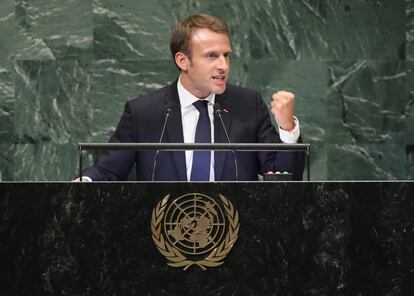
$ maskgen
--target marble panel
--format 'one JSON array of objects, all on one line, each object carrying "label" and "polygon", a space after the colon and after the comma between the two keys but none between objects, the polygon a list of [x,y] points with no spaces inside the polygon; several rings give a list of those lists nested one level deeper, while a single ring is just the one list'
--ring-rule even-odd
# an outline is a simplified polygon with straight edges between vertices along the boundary
[{"label": "marble panel", "polygon": [[10,147],[9,156],[13,161],[13,180],[20,181],[68,181],[77,176],[78,170],[78,151],[75,143],[67,144],[37,144],[16,144]]},{"label": "marble panel", "polygon": [[406,68],[407,74],[406,89],[407,93],[406,94],[408,99],[405,112],[406,116],[406,126],[405,124],[406,143],[414,145],[414,128],[413,130],[414,124],[414,61],[406,61]]},{"label": "marble panel", "polygon": [[40,142],[67,143],[85,138],[85,134],[90,134],[91,109],[90,100],[91,79],[89,71],[76,60],[59,61],[17,61],[16,68],[15,98],[16,102],[15,127],[19,143],[36,143]]},{"label": "marble panel", "polygon": [[327,144],[328,176],[328,180],[402,180],[407,179],[407,159],[404,145],[392,144]]},{"label": "marble panel", "polygon": [[[26,38],[43,47],[42,51],[45,51],[50,58],[55,59],[74,59],[89,60],[92,56],[92,38],[93,34],[92,25],[92,7],[91,0],[74,0],[70,1],[60,0],[39,0],[35,1],[19,0],[16,3],[16,21],[20,31]],[[22,46],[21,49],[25,54],[21,54],[18,58],[31,59],[37,59],[36,54],[33,49]]]},{"label": "marble panel", "polygon": [[11,38],[16,35],[17,31],[15,25],[15,11],[14,7],[15,1],[13,0],[5,0],[0,2],[0,29],[1,27],[0,36],[0,61],[6,60],[14,49],[15,45]]},{"label": "marble panel", "polygon": [[229,83],[241,86],[245,86],[248,84],[249,78],[249,67],[250,61],[249,59],[245,59],[235,56],[237,55],[232,54],[230,61],[231,66],[230,70]]},{"label": "marble panel", "polygon": [[248,51],[249,55],[243,57],[260,58],[307,59],[378,59],[382,58],[393,59],[404,58],[405,52],[405,0],[389,1],[350,0],[346,1],[270,0],[246,1],[212,1],[204,2],[192,0],[186,2],[175,0],[173,7],[174,19],[179,19],[196,12],[202,12],[215,15],[224,19],[228,22],[233,31],[232,36],[236,48],[241,47],[241,51]]},{"label": "marble panel", "polygon": [[107,142],[117,125],[123,111],[126,102],[142,95],[155,91],[172,82],[178,78],[178,71],[172,61],[168,60],[150,61],[125,60],[120,61],[112,59],[110,60],[99,60],[94,62],[93,73],[93,89],[91,95],[91,103],[93,110],[91,113],[91,136],[86,139],[96,142]]},{"label": "marble panel", "polygon": [[308,1],[293,1],[289,0],[279,1],[274,1],[258,0],[260,1],[250,2],[247,17],[249,25],[248,35],[249,45],[249,57],[256,59],[266,58],[285,59],[312,59],[325,58],[329,57],[329,49],[327,35],[328,26],[327,22],[329,6],[326,2],[316,1],[312,3]]},{"label": "marble panel", "polygon": [[17,58],[52,59],[54,58],[52,53],[43,40],[32,36],[24,31],[23,27],[17,22],[19,13],[19,3],[14,0],[3,0],[0,4],[0,61],[5,60],[11,60]]},{"label": "marble panel", "polygon": [[[352,225],[350,219],[351,208],[348,192],[342,188],[335,187],[330,184],[313,183],[314,185],[312,192],[302,192],[288,202],[290,215],[289,231],[290,239],[289,263],[290,267],[289,280],[293,295],[347,295],[343,292],[350,284],[347,279],[353,264],[349,249],[342,246],[349,246],[347,241],[352,235]],[[310,273],[304,266],[315,271]]]},{"label": "marble panel", "polygon": [[[14,6],[14,0],[5,0],[0,3],[0,26],[1,30],[0,37],[0,144],[11,143],[14,139],[14,102],[13,65],[8,59],[11,53],[14,49],[14,43],[9,38],[16,35],[17,31],[14,25],[15,21]],[[2,158],[5,156],[2,153]]]},{"label": "marble panel", "polygon": [[406,157],[407,161],[406,168],[406,179],[409,180],[414,180],[414,145],[407,145],[406,148]]},{"label": "marble panel", "polygon": [[298,61],[265,59],[261,60],[250,60],[248,72],[248,79],[247,86],[260,90],[265,101],[269,103],[273,93],[282,90],[292,91],[296,96],[295,101],[296,113],[299,118],[304,142],[325,142],[327,133],[328,124],[327,119],[326,94],[328,86],[327,73],[328,68],[326,62],[306,60]]},{"label": "marble panel", "polygon": [[14,74],[12,66],[10,62],[0,60],[0,144],[8,143],[12,143],[15,139],[14,128],[14,120],[15,106],[14,95],[15,91],[14,86]]},{"label": "marble panel", "polygon": [[329,143],[346,143],[350,144],[361,143],[380,143],[384,144],[397,143],[403,143],[405,135],[405,109],[407,105],[407,98],[405,89],[406,77],[405,63],[401,61],[375,60],[360,60],[356,61],[329,61],[330,88],[328,98],[329,126],[328,139]]},{"label": "marble panel", "polygon": [[[405,31],[406,27],[405,16],[406,0],[388,1],[379,1],[361,0],[341,1],[336,1],[317,1],[320,5],[326,4],[329,10],[327,23],[328,31],[326,39],[329,49],[329,58],[340,59],[391,59],[393,60],[405,58]],[[312,47],[319,42],[315,40],[312,44]]]},{"label": "marble panel", "polygon": [[13,181],[14,179],[13,173],[14,165],[14,160],[12,152],[13,152],[13,144],[4,144],[2,141],[0,144],[0,182],[3,181]]},{"label": "marble panel", "polygon": [[[296,195],[297,206],[291,207],[294,211],[298,212],[302,222],[303,232],[296,232],[291,234],[300,251],[295,254],[290,264],[294,266],[305,266],[309,269],[300,269],[291,273],[296,276],[291,280],[298,291],[292,294],[310,295],[405,295],[413,290],[413,286],[405,279],[407,270],[400,258],[412,258],[414,249],[399,246],[400,242],[409,243],[413,238],[411,227],[412,215],[409,210],[413,205],[408,184],[394,182],[380,183],[371,182],[367,183],[349,182],[339,183],[315,184],[314,193],[305,196]],[[338,188],[335,184],[342,184]],[[297,226],[296,231],[301,229]]]},{"label": "marble panel", "polygon": [[131,0],[122,2],[110,0],[93,0],[93,7],[94,39],[94,55],[95,59],[128,59],[151,60],[166,59],[171,56],[169,48],[170,33],[171,27],[170,2],[161,0],[147,1],[135,1]]},{"label": "marble panel", "polygon": [[410,0],[406,0],[406,59],[410,60],[414,59],[414,1]]}]

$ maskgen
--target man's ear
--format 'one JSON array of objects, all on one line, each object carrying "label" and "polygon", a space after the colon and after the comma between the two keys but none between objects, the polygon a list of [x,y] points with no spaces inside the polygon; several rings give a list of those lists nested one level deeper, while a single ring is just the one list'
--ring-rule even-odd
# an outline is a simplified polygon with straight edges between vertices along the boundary
[{"label": "man's ear", "polygon": [[181,70],[185,72],[187,71],[190,64],[190,62],[189,58],[185,54],[181,52],[177,52],[175,55],[175,61],[177,65]]}]

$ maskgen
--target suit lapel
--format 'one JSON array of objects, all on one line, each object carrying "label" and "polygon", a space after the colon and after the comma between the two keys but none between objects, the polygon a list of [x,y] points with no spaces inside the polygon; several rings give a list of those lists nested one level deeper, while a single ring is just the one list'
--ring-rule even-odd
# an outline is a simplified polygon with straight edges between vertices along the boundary
[{"label": "suit lapel", "polygon": [[[221,111],[223,122],[230,136],[231,124],[231,114],[226,103],[226,98],[224,94],[220,95],[216,95],[215,100],[216,103],[220,104],[222,109],[222,113]],[[228,154],[227,151],[215,151],[214,155],[215,169],[215,180],[221,180],[223,172],[225,162]],[[228,143],[223,127],[218,116],[215,115],[214,120],[214,133],[215,143]]]},{"label": "suit lapel", "polygon": [[[183,132],[180,103],[178,95],[177,86],[177,81],[175,81],[170,87],[169,91],[164,99],[166,106],[171,106],[172,112],[170,116],[169,121],[166,128],[166,133],[168,142],[173,143],[184,143]],[[173,155],[178,176],[180,181],[187,181],[186,167],[185,156],[185,151],[170,151]]]}]

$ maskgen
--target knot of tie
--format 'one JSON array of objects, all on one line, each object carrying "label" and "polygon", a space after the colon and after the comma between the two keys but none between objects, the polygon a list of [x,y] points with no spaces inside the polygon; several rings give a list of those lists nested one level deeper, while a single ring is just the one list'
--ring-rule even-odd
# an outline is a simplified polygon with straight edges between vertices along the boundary
[{"label": "knot of tie", "polygon": [[200,112],[200,115],[208,115],[208,108],[207,110],[208,101],[206,100],[199,100],[193,103],[193,104],[196,109]]}]

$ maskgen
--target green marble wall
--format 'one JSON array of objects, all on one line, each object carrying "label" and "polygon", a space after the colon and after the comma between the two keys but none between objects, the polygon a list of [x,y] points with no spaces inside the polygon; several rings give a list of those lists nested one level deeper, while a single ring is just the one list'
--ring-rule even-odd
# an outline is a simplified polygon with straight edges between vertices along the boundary
[{"label": "green marble wall", "polygon": [[312,144],[312,180],[373,179],[414,179],[414,0],[258,0],[254,1],[132,0],[0,0],[0,180],[68,180],[76,174],[77,164],[76,142],[106,142],[116,125],[125,102],[141,94],[150,92],[174,80],[178,76],[169,54],[169,32],[174,22],[192,13],[201,12],[212,14],[227,20],[230,26],[234,52],[232,82],[261,90],[267,101],[273,92],[280,89],[288,89],[297,93],[297,112],[301,122],[304,140]]}]

